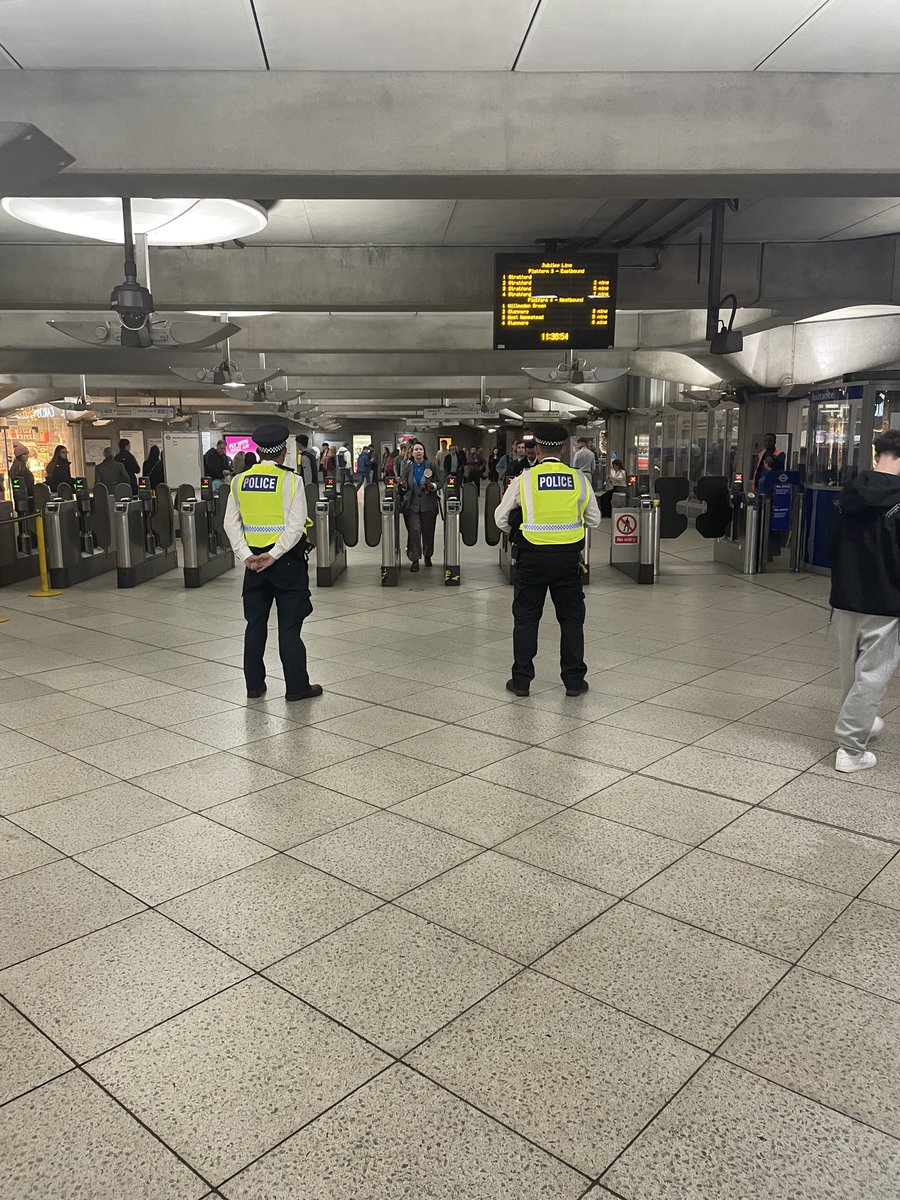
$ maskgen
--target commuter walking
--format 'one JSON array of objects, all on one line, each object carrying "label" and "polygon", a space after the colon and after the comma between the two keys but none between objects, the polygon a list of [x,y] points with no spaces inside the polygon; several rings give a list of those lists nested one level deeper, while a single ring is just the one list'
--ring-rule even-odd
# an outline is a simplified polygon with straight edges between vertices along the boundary
[{"label": "commuter walking", "polygon": [[498,473],[497,469],[500,456],[498,448],[494,447],[490,451],[487,462],[487,470],[489,482],[498,482]]},{"label": "commuter walking", "polygon": [[600,498],[600,511],[603,518],[611,519],[612,513],[612,497],[615,490],[620,487],[625,488],[627,481],[627,477],[623,463],[617,458],[613,458]]},{"label": "commuter walking", "polygon": [[243,605],[246,623],[243,666],[248,698],[260,698],[267,690],[264,657],[270,611],[274,600],[277,612],[280,657],[284,673],[287,701],[296,701],[321,696],[323,687],[310,683],[306,650],[301,637],[302,622],[313,612],[309,588],[306,493],[298,475],[284,466],[289,430],[278,422],[260,426],[253,434],[261,461],[232,480],[224,521],[225,531],[236,558],[244,564]]},{"label": "commuter walking", "polygon": [[358,479],[361,486],[364,486],[371,481],[372,461],[368,447],[364,447],[360,452],[357,461],[356,467]]},{"label": "commuter walking", "polygon": [[245,451],[238,451],[234,456],[232,462],[232,473],[235,475],[242,473],[245,468],[244,462],[245,460]]},{"label": "commuter walking", "polygon": [[438,484],[434,471],[427,461],[424,445],[415,442],[412,449],[411,459],[402,467],[401,486],[403,493],[403,510],[408,530],[407,555],[411,563],[410,571],[419,572],[419,559],[424,558],[425,567],[431,567],[434,548],[436,522],[439,509]]},{"label": "commuter walking", "polygon": [[511,451],[504,454],[498,462],[497,466],[499,483],[505,487],[507,479],[517,476],[521,473],[526,464],[525,449],[525,442],[521,438],[513,443]]},{"label": "commuter walking", "polygon": [[583,437],[578,439],[576,444],[577,448],[572,461],[572,466],[585,474],[588,480],[592,483],[596,462],[595,456],[588,439]]},{"label": "commuter walking", "polygon": [[560,669],[567,696],[576,697],[588,691],[584,653],[584,624],[585,614],[581,554],[585,538],[585,526],[594,528],[600,525],[600,514],[593,490],[582,472],[563,464],[559,459],[568,436],[564,426],[548,423],[534,426],[536,464],[508,487],[494,515],[498,527],[509,534],[516,528],[515,539],[518,547],[513,600],[514,631],[513,636],[514,662],[506,688],[520,698],[528,695],[535,672],[533,663],[538,647],[538,631],[548,589],[560,628]]},{"label": "commuter walking", "polygon": [[128,472],[122,462],[113,457],[112,448],[108,446],[104,448],[102,461],[95,466],[95,483],[102,483],[110,495],[115,492],[115,488],[121,484],[130,485],[130,480]]},{"label": "commuter walking", "polygon": [[341,489],[344,485],[352,482],[353,470],[353,466],[352,453],[346,445],[342,445],[338,450],[336,456],[336,461],[340,476],[339,481]]},{"label": "commuter walking", "polygon": [[462,482],[464,478],[467,459],[466,453],[454,443],[444,457],[442,465],[444,481],[451,476],[455,476]]},{"label": "commuter walking", "polygon": [[8,471],[10,481],[18,477],[22,480],[22,485],[29,496],[33,496],[35,483],[34,476],[28,466],[29,450],[22,442],[13,441],[13,459]]},{"label": "commuter walking", "polygon": [[116,456],[116,460],[122,464],[127,472],[129,477],[129,481],[133,494],[137,495],[137,479],[139,472],[139,463],[135,457],[131,452],[131,442],[127,439],[121,439],[118,444],[119,446],[119,452]]},{"label": "commuter walking", "polygon": [[156,445],[152,445],[142,468],[142,475],[149,480],[151,490],[155,491],[160,484],[165,482],[164,467],[159,447]]},{"label": "commuter walking", "polygon": [[323,481],[328,477],[334,475],[334,454],[329,443],[323,442],[321,448],[319,466],[323,477]]},{"label": "commuter walking", "polygon": [[843,490],[832,516],[830,533],[832,564],[831,602],[839,635],[842,704],[834,731],[839,745],[834,766],[837,771],[850,773],[876,766],[876,755],[867,748],[869,740],[881,734],[885,723],[877,713],[900,660],[900,431],[891,430],[878,435],[874,440],[875,469],[859,473]]},{"label": "commuter walking", "polygon": [[46,480],[52,492],[56,492],[59,485],[64,483],[72,487],[73,481],[67,447],[63,445],[57,445],[46,470]]},{"label": "commuter walking", "polygon": [[219,440],[216,445],[207,450],[203,458],[204,474],[213,481],[223,481],[226,470],[230,470],[232,465],[226,454],[226,444],[224,440]]},{"label": "commuter walking", "polygon": [[312,483],[317,483],[317,477],[318,467],[315,457],[309,448],[309,439],[307,435],[299,434],[296,437],[297,469],[305,485]]},{"label": "commuter walking", "polygon": [[481,450],[477,447],[471,447],[468,453],[466,465],[466,482],[474,483],[480,492],[480,483],[484,473],[485,463]]}]

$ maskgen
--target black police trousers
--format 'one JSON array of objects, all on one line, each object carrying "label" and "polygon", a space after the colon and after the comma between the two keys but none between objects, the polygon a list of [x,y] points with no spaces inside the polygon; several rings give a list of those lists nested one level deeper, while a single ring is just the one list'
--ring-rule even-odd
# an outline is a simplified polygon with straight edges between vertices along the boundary
[{"label": "black police trousers", "polygon": [[535,675],[533,661],[538,649],[538,632],[548,589],[560,628],[560,656],[561,678],[566,687],[576,686],[584,680],[587,670],[584,658],[584,630],[585,608],[580,550],[568,551],[538,551],[522,548],[516,561],[512,612],[514,617],[512,680],[521,687],[526,689]]},{"label": "black police trousers", "polygon": [[274,600],[277,610],[279,650],[288,695],[304,691],[309,685],[306,648],[301,638],[302,622],[312,611],[307,563],[303,557],[286,554],[263,571],[257,573],[246,568],[242,593],[244,614],[246,621],[243,664],[247,691],[261,690],[265,685],[264,653],[267,639],[269,614]]}]

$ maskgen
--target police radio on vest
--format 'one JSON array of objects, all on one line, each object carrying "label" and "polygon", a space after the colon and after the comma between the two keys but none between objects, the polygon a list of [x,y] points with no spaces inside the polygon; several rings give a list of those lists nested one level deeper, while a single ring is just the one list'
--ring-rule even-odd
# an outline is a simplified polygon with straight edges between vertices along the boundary
[{"label": "police radio on vest", "polygon": [[575,480],[573,475],[566,473],[558,473],[554,472],[549,474],[539,474],[537,478],[537,486],[539,491],[550,490],[575,490]]},{"label": "police radio on vest", "polygon": [[245,474],[242,479],[241,490],[248,491],[273,492],[277,490],[278,483],[278,479],[276,475],[250,474]]}]

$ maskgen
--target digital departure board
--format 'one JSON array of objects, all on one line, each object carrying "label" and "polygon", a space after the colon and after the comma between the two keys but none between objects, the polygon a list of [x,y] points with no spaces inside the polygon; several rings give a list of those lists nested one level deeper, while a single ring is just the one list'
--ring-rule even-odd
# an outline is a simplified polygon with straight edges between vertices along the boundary
[{"label": "digital departure board", "polygon": [[499,254],[495,256],[494,349],[536,350],[557,348],[577,350],[608,349],[614,343],[617,282],[617,255],[609,253],[548,254],[538,252]]}]

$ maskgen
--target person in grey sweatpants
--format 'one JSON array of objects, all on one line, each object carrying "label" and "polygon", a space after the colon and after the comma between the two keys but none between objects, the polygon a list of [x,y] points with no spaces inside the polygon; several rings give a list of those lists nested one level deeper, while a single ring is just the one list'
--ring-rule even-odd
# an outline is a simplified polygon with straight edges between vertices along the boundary
[{"label": "person in grey sweatpants", "polygon": [[879,710],[894,673],[900,663],[900,431],[890,430],[876,436],[874,470],[860,472],[844,489],[832,516],[830,534],[832,565],[831,601],[839,634],[842,702],[835,729],[838,747],[834,768],[844,773],[873,768],[878,760],[867,744],[885,728]]}]

